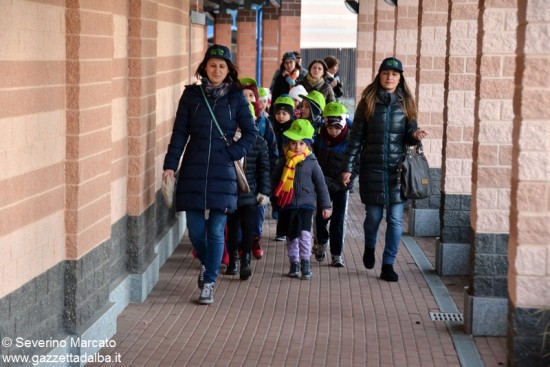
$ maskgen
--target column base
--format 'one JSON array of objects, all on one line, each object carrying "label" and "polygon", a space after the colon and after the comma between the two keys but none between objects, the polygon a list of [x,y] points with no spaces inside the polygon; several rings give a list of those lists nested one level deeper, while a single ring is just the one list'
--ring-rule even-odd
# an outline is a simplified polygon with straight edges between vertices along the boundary
[{"label": "column base", "polygon": [[440,235],[440,224],[439,209],[421,209],[409,207],[408,210],[408,232],[411,236],[428,237],[435,237]]},{"label": "column base", "polygon": [[465,287],[464,294],[464,321],[465,333],[474,336],[506,336],[508,325],[508,298],[471,296],[468,291],[469,287]]},{"label": "column base", "polygon": [[436,271],[440,276],[455,275],[470,275],[470,262],[469,264],[470,249],[471,245],[467,243],[444,243],[437,239],[436,242],[436,248],[435,267]]}]

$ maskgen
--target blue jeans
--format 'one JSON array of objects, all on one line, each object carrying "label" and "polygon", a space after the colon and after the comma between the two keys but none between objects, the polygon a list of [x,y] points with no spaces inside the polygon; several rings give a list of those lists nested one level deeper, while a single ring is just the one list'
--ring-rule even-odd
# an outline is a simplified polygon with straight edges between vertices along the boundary
[{"label": "blue jeans", "polygon": [[224,249],[224,232],[227,216],[224,212],[217,210],[210,210],[208,219],[205,219],[205,210],[188,210],[186,213],[188,231],[191,242],[198,255],[198,258],[205,267],[204,280],[205,283],[211,283],[216,281]]},{"label": "blue jeans", "polygon": [[[384,249],[382,263],[393,265],[398,251],[399,244],[401,240],[402,231],[403,227],[402,223],[404,207],[405,207],[406,202],[400,203],[390,204],[386,211],[386,218],[387,226],[385,238],[385,247]],[[366,215],[364,222],[365,248],[375,248],[377,240],[377,233],[383,216],[384,206],[382,205],[365,205]]]},{"label": "blue jeans", "polygon": [[265,218],[265,206],[263,205],[256,205],[254,216],[253,232],[254,236],[260,236],[261,238],[262,233],[262,229]]}]

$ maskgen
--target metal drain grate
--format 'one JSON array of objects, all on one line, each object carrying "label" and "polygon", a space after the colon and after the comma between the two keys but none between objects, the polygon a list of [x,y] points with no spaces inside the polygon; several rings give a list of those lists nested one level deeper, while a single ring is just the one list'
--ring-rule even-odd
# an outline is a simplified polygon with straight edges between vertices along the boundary
[{"label": "metal drain grate", "polygon": [[459,313],[452,313],[434,312],[430,312],[430,317],[432,321],[450,321],[459,322],[463,323],[464,321],[463,314]]}]

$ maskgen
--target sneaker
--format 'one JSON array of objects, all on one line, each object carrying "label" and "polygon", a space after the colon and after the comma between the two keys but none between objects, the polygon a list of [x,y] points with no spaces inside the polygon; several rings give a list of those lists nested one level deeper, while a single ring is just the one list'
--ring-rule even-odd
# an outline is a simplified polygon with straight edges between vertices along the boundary
[{"label": "sneaker", "polygon": [[198,300],[199,304],[212,304],[214,300],[213,298],[214,288],[215,283],[204,283],[204,287],[202,289],[201,294]]},{"label": "sneaker", "polygon": [[306,280],[307,280],[311,279],[312,275],[313,275],[311,269],[311,265],[310,261],[306,260],[301,260],[301,272],[302,274],[301,279]]},{"label": "sneaker", "polygon": [[264,252],[260,244],[261,238],[260,236],[254,236],[253,240],[252,251],[252,255],[257,259],[261,259],[263,256]]},{"label": "sneaker", "polygon": [[375,263],[375,248],[366,248],[363,257],[363,263],[366,269],[371,269],[374,267]]},{"label": "sneaker", "polygon": [[200,270],[198,278],[198,285],[199,289],[203,289],[204,283],[204,278],[205,266],[201,264]]},{"label": "sneaker", "polygon": [[275,237],[275,241],[286,241],[286,236],[282,235],[278,235]]},{"label": "sneaker", "polygon": [[315,255],[315,259],[319,262],[324,261],[326,257],[326,252],[327,244],[318,244],[317,247],[316,251],[314,251]]},{"label": "sneaker", "polygon": [[332,255],[332,260],[331,265],[334,267],[345,267],[342,257],[343,256],[337,255]]},{"label": "sneaker", "polygon": [[383,264],[382,266],[382,270],[380,275],[380,279],[390,282],[397,282],[398,280],[398,274],[394,271],[393,266],[394,265],[388,264]]},{"label": "sneaker", "polygon": [[288,276],[292,278],[299,278],[300,276],[300,264],[297,262],[293,262],[295,263],[290,263],[290,269],[287,275]]}]

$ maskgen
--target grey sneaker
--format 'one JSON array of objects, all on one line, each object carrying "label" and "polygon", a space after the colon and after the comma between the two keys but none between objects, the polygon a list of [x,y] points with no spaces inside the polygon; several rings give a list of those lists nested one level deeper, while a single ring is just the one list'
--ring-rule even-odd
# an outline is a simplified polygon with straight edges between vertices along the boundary
[{"label": "grey sneaker", "polygon": [[344,262],[342,258],[342,256],[338,255],[332,255],[332,261],[331,265],[334,267],[345,267]]},{"label": "grey sneaker", "polygon": [[214,288],[215,283],[204,283],[199,300],[198,299],[199,304],[212,304],[214,300],[213,298]]},{"label": "grey sneaker", "polygon": [[325,260],[326,256],[327,243],[323,244],[320,244],[316,245],[316,250],[314,250],[315,255],[315,259],[320,262]]},{"label": "grey sneaker", "polygon": [[200,271],[198,277],[198,286],[202,291],[204,284],[204,278],[205,266],[201,264],[200,269]]},{"label": "grey sneaker", "polygon": [[311,265],[310,261],[306,260],[301,260],[301,272],[302,274],[301,279],[306,280],[307,280],[311,279],[312,275],[313,275],[311,269]]},{"label": "grey sneaker", "polygon": [[293,262],[295,263],[290,263],[290,269],[287,275],[288,276],[292,278],[299,278],[300,276],[300,264],[297,262]]},{"label": "grey sneaker", "polygon": [[275,237],[275,241],[286,241],[286,236],[282,235],[278,235]]}]

